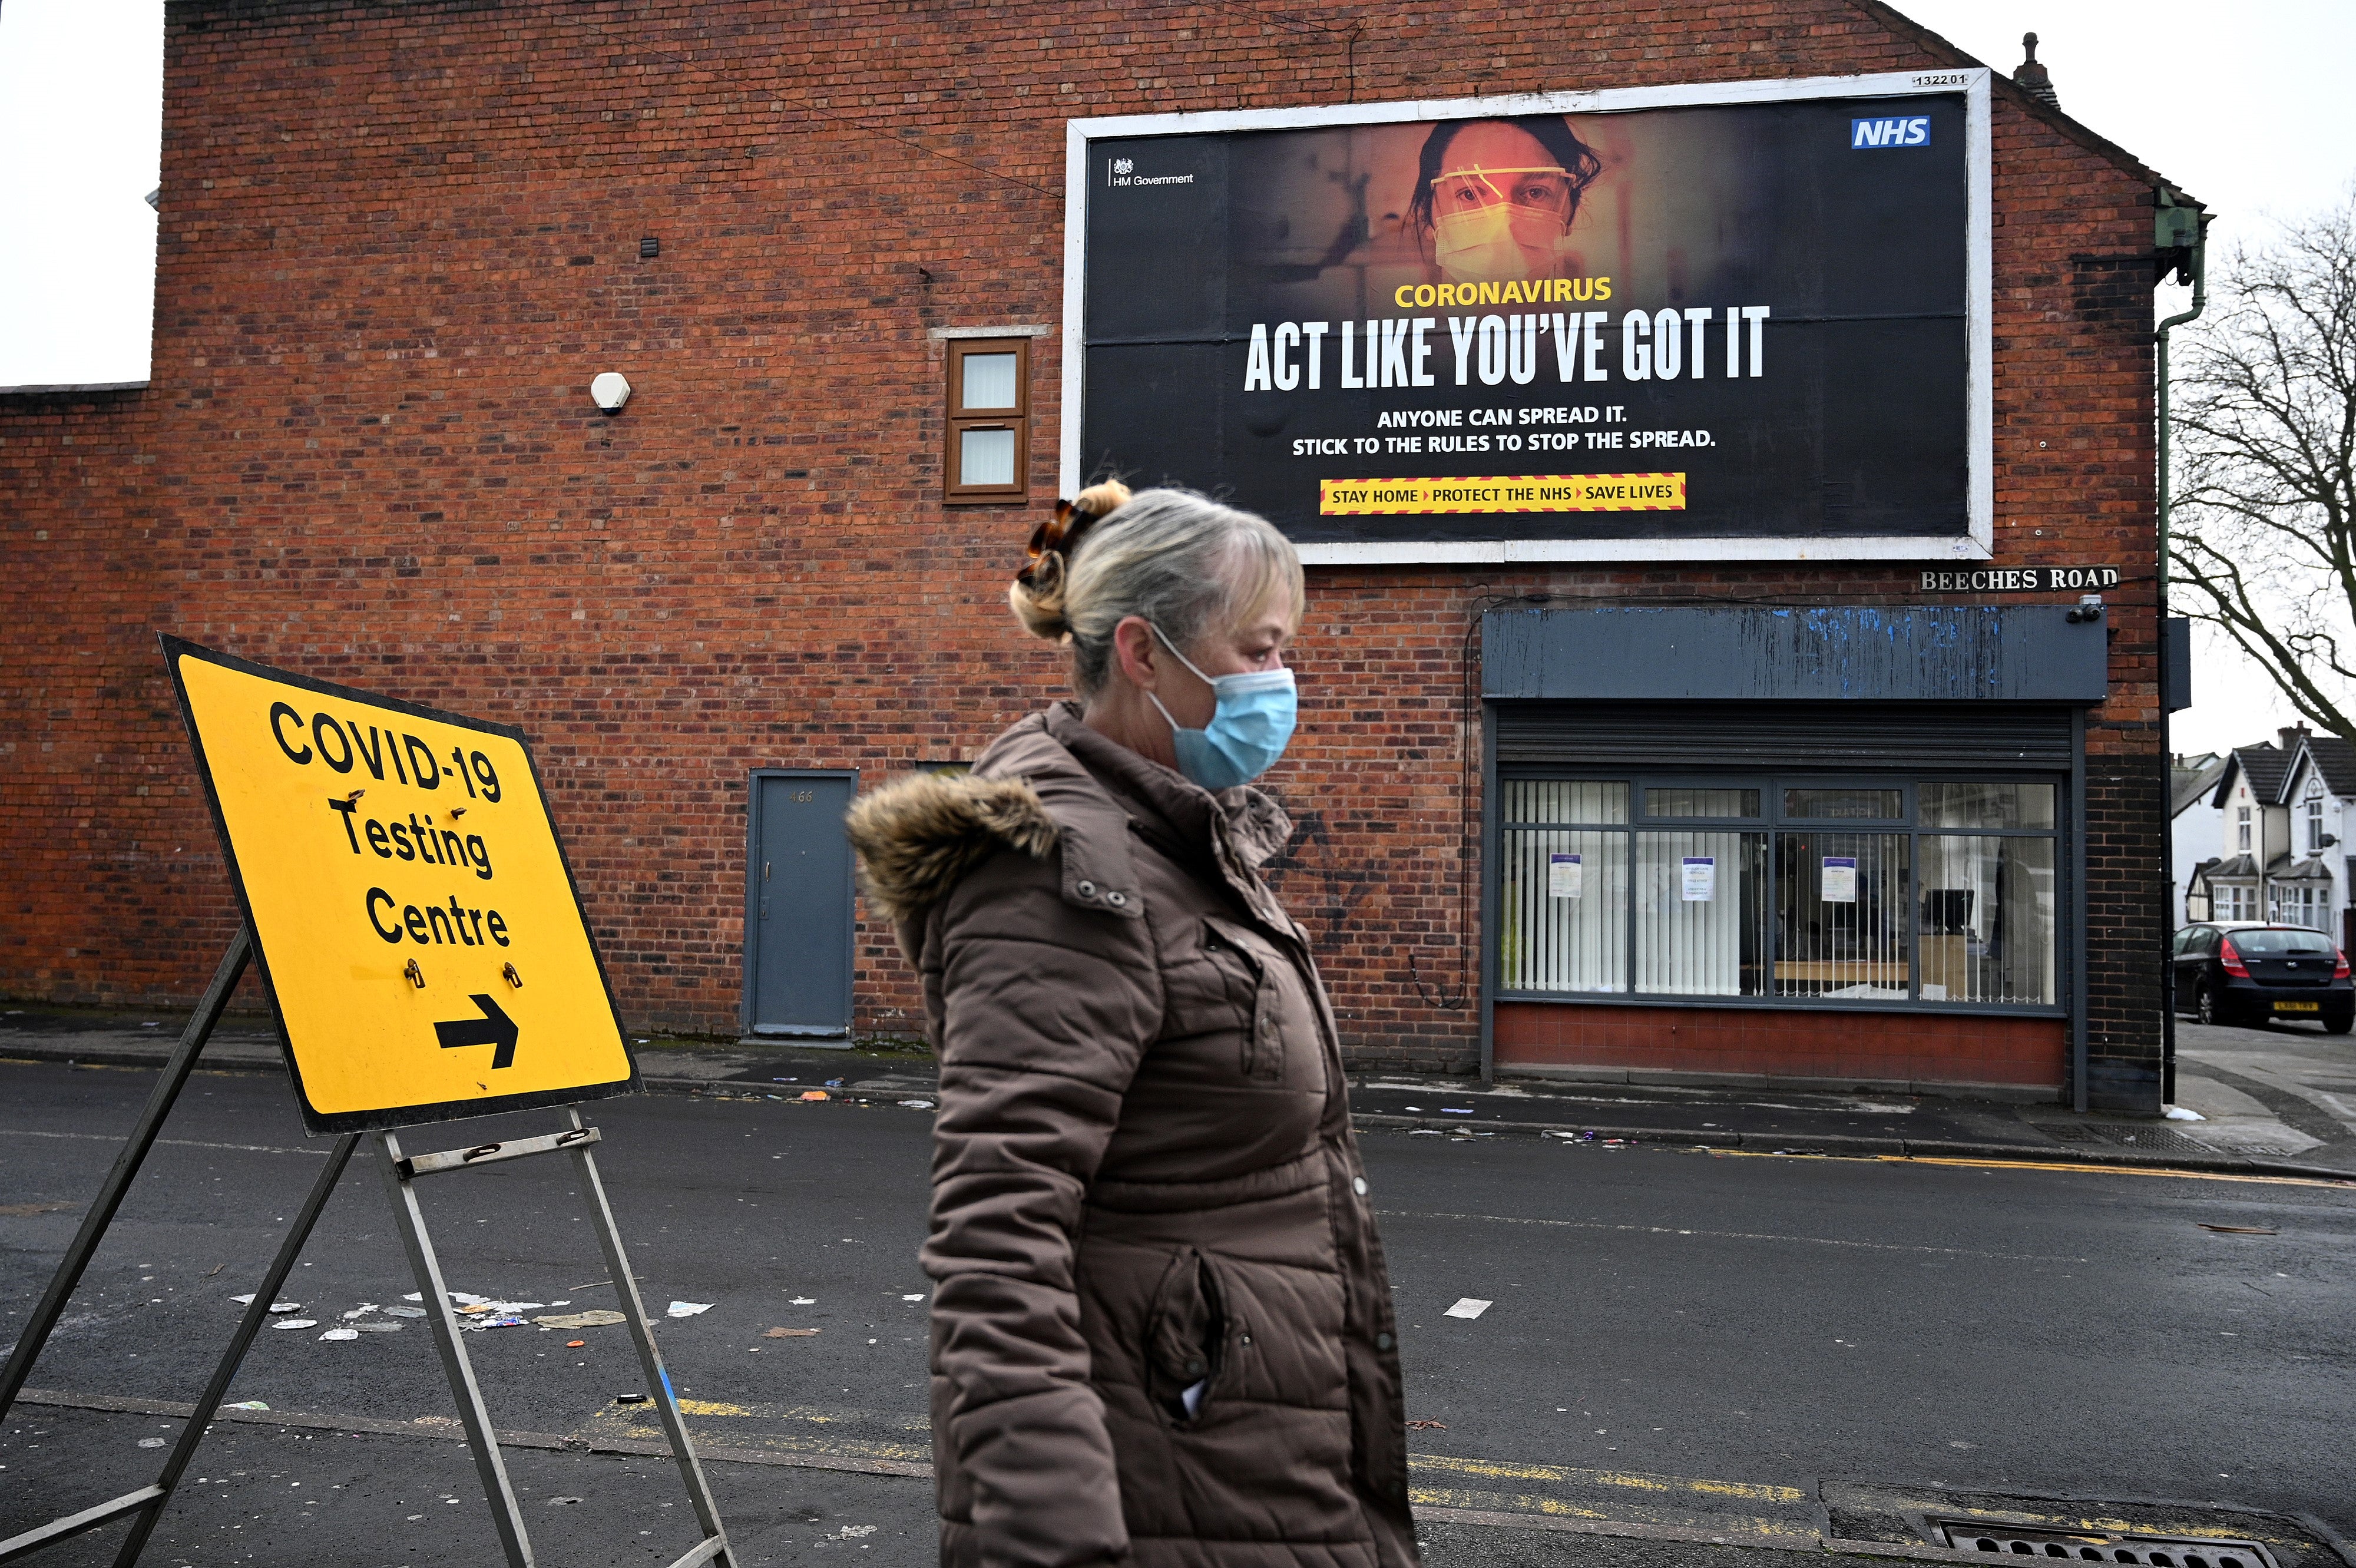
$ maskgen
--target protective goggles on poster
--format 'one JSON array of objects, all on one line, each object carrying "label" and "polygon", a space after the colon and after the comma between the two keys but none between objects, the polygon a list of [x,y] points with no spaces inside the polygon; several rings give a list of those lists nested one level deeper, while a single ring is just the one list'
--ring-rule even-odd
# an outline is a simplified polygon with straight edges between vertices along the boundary
[{"label": "protective goggles on poster", "polygon": [[1492,168],[1480,166],[1441,171],[1433,180],[1433,214],[1436,220],[1455,212],[1497,206],[1512,206],[1550,213],[1567,224],[1576,210],[1579,196],[1568,172],[1557,165]]}]

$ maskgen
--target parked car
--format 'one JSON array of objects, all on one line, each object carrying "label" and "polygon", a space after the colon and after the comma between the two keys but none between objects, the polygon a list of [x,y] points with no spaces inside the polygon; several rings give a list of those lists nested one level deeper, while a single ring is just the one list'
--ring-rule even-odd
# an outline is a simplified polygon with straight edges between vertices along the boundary
[{"label": "parked car", "polygon": [[2323,933],[2309,929],[2257,922],[2210,922],[2189,925],[2178,933],[2175,948],[2176,1007],[2192,1013],[2204,1024],[2262,1024],[2270,1018],[2317,1019],[2329,1034],[2348,1034],[2356,1025],[2356,985],[2347,956]]}]

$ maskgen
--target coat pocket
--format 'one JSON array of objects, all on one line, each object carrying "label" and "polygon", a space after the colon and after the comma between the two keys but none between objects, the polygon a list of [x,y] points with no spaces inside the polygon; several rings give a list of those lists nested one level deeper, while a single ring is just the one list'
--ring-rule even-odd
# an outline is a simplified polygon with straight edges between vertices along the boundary
[{"label": "coat pocket", "polygon": [[1239,1004],[1246,1008],[1240,1069],[1247,1078],[1273,1081],[1282,1079],[1284,1067],[1283,1007],[1278,971],[1283,961],[1257,934],[1239,922],[1215,916],[1205,918],[1205,952],[1226,972]]},{"label": "coat pocket", "polygon": [[[1207,1256],[1191,1246],[1175,1251],[1156,1292],[1147,1324],[1145,1365],[1148,1397],[1156,1409],[1176,1423],[1194,1422],[1215,1395],[1229,1359],[1227,1343],[1230,1323],[1221,1283]],[[1197,1384],[1206,1384],[1193,1413],[1186,1409],[1184,1391]]]}]

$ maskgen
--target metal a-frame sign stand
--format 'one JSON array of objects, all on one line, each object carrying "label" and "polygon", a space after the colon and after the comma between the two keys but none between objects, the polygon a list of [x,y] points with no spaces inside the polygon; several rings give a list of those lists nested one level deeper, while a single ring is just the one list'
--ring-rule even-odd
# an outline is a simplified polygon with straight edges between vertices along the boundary
[{"label": "metal a-frame sign stand", "polygon": [[[636,1089],[636,1073],[615,1022],[613,1044],[628,1070],[614,1079],[610,1058],[597,1057],[585,1069],[578,1055],[568,1060],[561,1048],[516,1092],[487,1081],[515,1062],[541,1016],[510,995],[503,1000],[526,1015],[520,1024],[508,1014],[492,991],[466,994],[477,1015],[458,1021],[433,1021],[428,1015],[450,1004],[423,1003],[426,988],[414,957],[402,973],[403,987],[421,993],[405,1022],[412,1034],[421,1023],[434,1026],[435,1053],[412,1072],[417,1082],[403,1083],[397,1070],[389,1087],[377,1085],[363,1072],[357,1101],[348,1084],[314,1091],[304,1077],[306,1068],[327,1079],[352,1064],[319,1051],[299,1049],[301,1020],[290,1016],[289,996],[308,999],[292,973],[301,956],[282,947],[278,967],[254,939],[258,907],[284,931],[290,909],[256,896],[254,883],[267,868],[239,865],[236,816],[256,812],[284,824],[288,802],[259,797],[224,808],[223,793],[205,755],[207,740],[225,720],[220,703],[192,701],[187,660],[235,674],[250,706],[294,688],[314,698],[335,698],[336,705],[317,705],[310,735],[316,739],[334,725],[349,725],[354,705],[362,718],[391,714],[404,720],[401,739],[417,746],[401,777],[413,792],[428,762],[438,768],[432,742],[412,740],[408,732],[456,726],[481,735],[499,735],[521,753],[520,733],[264,669],[166,638],[166,644],[212,797],[215,813],[246,918],[227,950],[45,1293],[0,1374],[0,1419],[11,1409],[155,1142],[249,963],[260,957],[305,1117],[314,1130],[337,1132],[326,1161],[154,1482],[0,1541],[0,1564],[120,1520],[130,1519],[131,1528],[114,1560],[118,1568],[135,1563],[178,1484],[257,1334],[267,1321],[313,1228],[337,1187],[362,1136],[370,1136],[429,1324],[509,1568],[530,1568],[536,1561],[520,1507],[511,1486],[425,1222],[415,1185],[422,1178],[539,1155],[562,1152],[571,1155],[652,1402],[657,1408],[701,1530],[701,1540],[670,1566],[681,1568],[712,1562],[735,1568],[737,1563],[682,1419],[592,1153],[602,1133],[583,1120],[577,1101]],[[444,1152],[405,1155],[398,1137],[422,1122],[536,1105],[552,1105],[562,1111],[565,1125],[558,1132]],[[579,957],[552,941],[531,946],[518,936],[479,955],[441,952],[452,942],[432,944],[435,965],[472,956],[500,961],[512,991],[523,990],[509,950],[530,954],[530,961],[562,979],[570,962],[577,977]],[[496,1047],[480,1100],[419,1102],[420,1092],[430,1096],[449,1081],[444,1053],[472,1046]],[[302,713],[279,695],[265,722],[286,759],[300,752],[329,763],[341,754],[348,773],[359,770],[354,753],[366,754],[365,744],[337,754],[303,743]],[[578,914],[578,897],[554,838],[527,753],[521,754],[522,771],[531,778],[530,800],[548,835],[549,860],[563,876],[564,901]],[[577,934],[600,990],[603,1007],[610,1015],[611,1000],[584,923],[562,937]],[[477,750],[490,801],[498,801],[496,760]],[[479,858],[461,858],[457,865],[491,868],[493,854],[479,832],[473,836]],[[347,964],[349,951],[337,948],[331,931],[317,943],[336,967]],[[472,912],[452,900],[462,918],[454,929],[445,918],[441,925],[462,934]],[[510,903],[510,908],[534,909],[527,886]],[[351,821],[356,795],[341,806],[324,807]],[[577,1021],[557,1002],[550,1015],[560,1024]],[[461,963],[457,965],[460,986],[481,982]],[[463,745],[453,755],[462,769],[470,764]],[[532,843],[510,844],[528,864]],[[485,1068],[465,1064],[460,1076],[469,1079]],[[354,855],[360,854],[359,832],[353,829]],[[383,866],[364,868],[386,881]],[[295,724],[284,725],[280,710],[292,714]],[[426,831],[421,826],[413,842],[422,845]],[[365,908],[372,918],[379,906],[371,900]],[[384,927],[377,924],[373,940],[382,940]],[[423,920],[417,906],[404,911]],[[226,721],[240,716],[233,703]],[[429,789],[453,776],[444,772]],[[372,1091],[382,1103],[366,1103]],[[491,930],[501,924],[495,911]],[[530,831],[530,814],[520,814]],[[382,888],[369,890],[390,899]]]}]

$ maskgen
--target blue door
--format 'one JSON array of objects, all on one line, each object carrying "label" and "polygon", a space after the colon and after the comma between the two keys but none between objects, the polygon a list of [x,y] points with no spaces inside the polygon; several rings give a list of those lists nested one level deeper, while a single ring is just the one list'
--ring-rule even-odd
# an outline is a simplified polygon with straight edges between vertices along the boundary
[{"label": "blue door", "polygon": [[855,770],[763,771],[751,779],[744,1024],[748,1035],[848,1041],[851,1018],[853,898],[851,855],[843,821],[858,788]]}]

